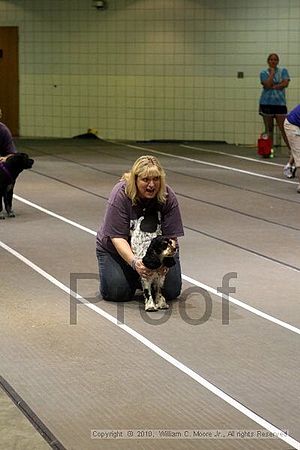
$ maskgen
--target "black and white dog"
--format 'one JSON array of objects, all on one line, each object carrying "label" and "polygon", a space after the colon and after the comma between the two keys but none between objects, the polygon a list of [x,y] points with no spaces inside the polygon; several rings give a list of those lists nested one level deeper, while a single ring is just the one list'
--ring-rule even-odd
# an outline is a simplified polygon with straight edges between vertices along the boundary
[{"label": "black and white dog", "polygon": [[29,158],[28,154],[24,153],[17,152],[10,155],[2,161],[0,163],[0,220],[5,218],[3,211],[3,202],[8,217],[14,217],[15,215],[12,209],[13,187],[14,189],[15,182],[19,174],[25,169],[30,169],[34,163],[33,159]]},{"label": "black and white dog", "polygon": [[155,311],[159,309],[165,309],[170,308],[163,295],[163,289],[166,273],[165,268],[172,267],[175,263],[174,256],[177,250],[176,245],[176,241],[161,235],[161,213],[155,208],[148,207],[145,211],[143,216],[131,221],[130,227],[131,233],[131,248],[136,258],[141,259],[145,267],[154,271],[151,278],[145,278],[141,277],[141,283],[145,301],[145,311]]},{"label": "black and white dog", "polygon": [[172,267],[175,263],[174,256],[176,252],[176,242],[173,240],[160,235],[152,239],[144,257],[142,259],[143,264],[149,269],[154,270],[153,275],[149,278],[141,278],[142,287],[145,300],[145,311],[155,311],[159,309],[168,309],[169,307],[163,295],[163,289],[166,273],[163,269]]}]

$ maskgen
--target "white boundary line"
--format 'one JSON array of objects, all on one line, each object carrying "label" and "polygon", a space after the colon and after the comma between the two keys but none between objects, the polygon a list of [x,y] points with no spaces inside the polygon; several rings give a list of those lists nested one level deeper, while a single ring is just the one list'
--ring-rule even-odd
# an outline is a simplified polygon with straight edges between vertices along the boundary
[{"label": "white boundary line", "polygon": [[221,168],[226,170],[230,170],[236,172],[271,180],[277,181],[285,183],[298,184],[297,182],[283,179],[265,175],[240,169],[229,167],[231,166],[226,166],[214,163],[211,163],[204,161],[183,156],[170,153],[167,153],[156,150],[149,148],[136,146],[129,144],[120,144],[122,145],[131,148],[144,151],[147,150],[151,151],[153,153],[165,156],[170,157],[187,161],[194,163],[210,166],[217,168]]},{"label": "white boundary line", "polygon": [[[217,296],[222,298],[222,296],[230,302],[258,316],[300,335],[300,329],[276,318],[253,307],[241,301],[230,296],[227,296],[219,292],[213,288],[183,274],[182,273],[182,278],[190,283],[200,287],[207,291],[212,293]],[[96,236],[97,234],[95,231],[81,225],[62,216],[57,214],[34,203],[15,194],[14,193],[14,198],[23,203],[49,215],[64,222],[65,222],[90,234]]]},{"label": "white boundary line", "polygon": [[34,203],[15,194],[14,193],[14,198],[22,203],[23,203],[36,209],[44,213],[60,220],[84,231],[95,236],[96,236],[96,232],[90,229],[64,217],[49,210],[38,205]]},{"label": "white boundary line", "polygon": [[114,317],[95,305],[89,302],[83,297],[72,291],[62,283],[39,267],[22,255],[7,245],[0,241],[0,246],[5,250],[17,258],[53,284],[80,302],[130,335],[159,356],[211,392],[237,410],[270,432],[275,434],[278,438],[292,446],[296,449],[300,450],[300,443],[293,438],[284,433],[284,431],[276,427],[252,411],[201,376],[149,340],[139,333],[130,327],[120,322]]},{"label": "white boundary line", "polygon": [[182,278],[191,283],[219,297],[223,297],[231,303],[244,309],[251,313],[252,313],[260,317],[278,325],[300,335],[300,329],[296,327],[278,319],[243,302],[230,296],[225,295],[221,293],[215,289],[188,276],[182,274]]},{"label": "white boundary line", "polygon": [[241,159],[253,162],[271,165],[277,166],[284,167],[284,165],[272,161],[268,161],[261,159],[257,159],[240,155],[233,154],[215,150],[207,149],[201,147],[191,146],[184,144],[180,144],[180,147],[182,147],[203,152],[217,154],[223,155],[234,158]]}]

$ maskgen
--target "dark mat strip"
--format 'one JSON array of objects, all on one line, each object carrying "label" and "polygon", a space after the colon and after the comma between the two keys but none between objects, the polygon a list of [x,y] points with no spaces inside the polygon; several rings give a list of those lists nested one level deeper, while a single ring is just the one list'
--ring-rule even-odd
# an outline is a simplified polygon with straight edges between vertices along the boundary
[{"label": "dark mat strip", "polygon": [[52,448],[56,450],[67,450],[58,440],[53,434],[28,405],[19,395],[7,381],[0,375],[0,386],[3,390],[10,398],[18,408],[21,411],[43,438],[50,446]]}]

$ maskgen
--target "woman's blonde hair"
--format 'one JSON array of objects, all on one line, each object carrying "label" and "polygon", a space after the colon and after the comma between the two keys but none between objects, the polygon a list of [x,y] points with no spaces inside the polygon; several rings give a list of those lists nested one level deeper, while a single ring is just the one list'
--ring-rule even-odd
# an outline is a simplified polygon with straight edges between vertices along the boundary
[{"label": "woman's blonde hair", "polygon": [[137,159],[133,165],[130,171],[123,174],[122,178],[126,183],[125,191],[126,195],[130,198],[133,204],[136,204],[138,200],[138,193],[136,183],[137,177],[160,177],[160,187],[159,191],[157,195],[157,199],[159,203],[165,203],[166,199],[166,183],[165,181],[166,175],[158,159],[153,156],[145,155]]}]

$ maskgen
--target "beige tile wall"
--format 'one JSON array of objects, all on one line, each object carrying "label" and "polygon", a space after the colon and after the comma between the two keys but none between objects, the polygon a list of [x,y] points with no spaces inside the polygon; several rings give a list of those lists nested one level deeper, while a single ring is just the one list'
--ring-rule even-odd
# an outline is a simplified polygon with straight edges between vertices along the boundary
[{"label": "beige tile wall", "polygon": [[[263,125],[257,111],[260,92],[259,71],[266,66],[267,54],[277,51],[281,58],[281,66],[288,67],[292,80],[287,92],[288,104],[290,108],[300,102],[299,65],[300,39],[300,0],[157,0],[107,0],[108,10],[98,12],[93,6],[93,0],[0,0],[0,26],[19,26],[20,43],[20,127],[22,136],[55,137],[70,137],[86,132],[87,128],[97,128],[99,136],[108,139],[150,140],[161,139],[196,140],[217,140],[240,144],[254,145]],[[237,71],[244,71],[244,79],[237,79]]]}]

